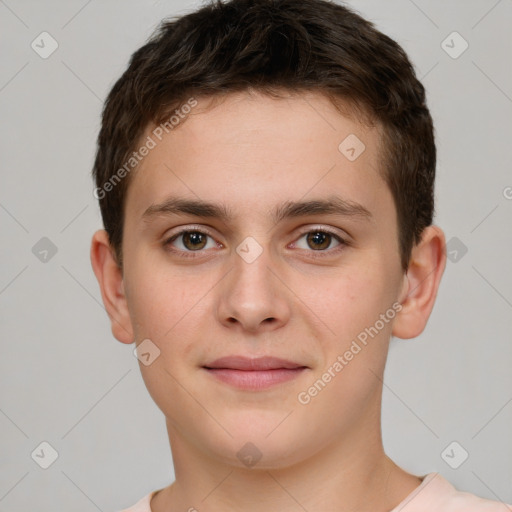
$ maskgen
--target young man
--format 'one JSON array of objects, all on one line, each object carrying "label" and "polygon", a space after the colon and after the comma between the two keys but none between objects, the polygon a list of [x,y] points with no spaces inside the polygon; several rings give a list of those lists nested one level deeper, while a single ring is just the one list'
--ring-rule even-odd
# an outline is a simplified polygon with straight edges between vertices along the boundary
[{"label": "young man", "polygon": [[125,344],[136,343],[141,371],[149,392],[165,416],[176,476],[172,485],[151,493],[129,510],[133,512],[326,511],[510,511],[506,505],[457,491],[436,472],[416,477],[400,468],[384,454],[380,425],[382,382],[390,337],[412,338],[421,334],[431,313],[445,264],[445,239],[442,230],[432,224],[436,151],[431,120],[423,90],[402,48],[347,8],[320,0],[234,0],[208,5],[191,14],[163,24],[152,40],[134,54],[127,70],[112,89],[105,106],[94,173],[105,229],[94,234],[90,256],[115,337]]}]

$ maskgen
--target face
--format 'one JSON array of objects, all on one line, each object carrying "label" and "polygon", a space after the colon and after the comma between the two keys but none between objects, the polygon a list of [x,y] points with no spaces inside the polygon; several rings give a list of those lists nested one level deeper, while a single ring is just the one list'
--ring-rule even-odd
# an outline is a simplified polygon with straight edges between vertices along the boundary
[{"label": "face", "polygon": [[[381,380],[398,301],[404,296],[404,277],[400,265],[396,212],[391,193],[380,175],[379,127],[368,128],[340,114],[326,98],[313,92],[275,100],[260,94],[230,94],[221,104],[207,110],[208,101],[201,100],[180,126],[166,134],[145,157],[131,180],[126,201],[123,248],[124,266],[123,287],[130,319],[129,329],[137,344],[149,338],[161,353],[151,364],[139,366],[152,398],[166,416],[171,437],[208,456],[241,466],[240,451],[261,453],[260,467],[281,467],[306,458],[335,443],[367,437],[369,429],[378,428]],[[290,364],[267,360],[267,369],[244,369],[241,360],[214,362],[229,356],[244,358],[278,358]]]}]

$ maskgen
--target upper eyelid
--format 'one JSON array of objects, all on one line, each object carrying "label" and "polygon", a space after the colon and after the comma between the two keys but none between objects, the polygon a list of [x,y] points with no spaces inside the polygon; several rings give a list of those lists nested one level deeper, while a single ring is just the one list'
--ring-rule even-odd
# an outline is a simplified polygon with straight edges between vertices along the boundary
[{"label": "upper eyelid", "polygon": [[169,234],[165,234],[163,238],[166,239],[170,239],[181,235],[188,232],[199,232],[215,238],[215,236],[209,228],[204,226],[198,226],[190,225],[178,228],[176,227],[177,231]]},{"label": "upper eyelid", "polygon": [[310,225],[312,226],[308,226],[304,227],[304,230],[301,229],[300,234],[302,235],[311,232],[319,231],[327,233],[337,237],[344,238],[344,234],[340,233],[334,228],[329,227],[320,225]]}]

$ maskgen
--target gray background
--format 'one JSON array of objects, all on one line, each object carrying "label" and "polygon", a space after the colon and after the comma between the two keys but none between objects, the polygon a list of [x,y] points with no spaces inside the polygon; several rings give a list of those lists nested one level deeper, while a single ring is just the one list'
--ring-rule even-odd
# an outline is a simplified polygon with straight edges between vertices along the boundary
[{"label": "gray background", "polygon": [[[129,57],[147,38],[162,17],[187,11],[199,4],[188,1],[55,1],[0,0],[1,67],[0,72],[1,163],[0,218],[2,232],[0,286],[2,354],[0,360],[0,512],[36,510],[113,511],[132,504],[144,495],[173,481],[172,463],[163,417],[146,391],[131,347],[114,340],[89,261],[90,235],[102,226],[90,176],[103,99],[126,65]],[[424,82],[436,126],[439,157],[436,223],[444,228],[452,253],[428,328],[417,340],[393,340],[385,380],[383,411],[383,432],[386,451],[401,466],[418,475],[437,470],[460,489],[512,503],[512,271],[512,198],[511,148],[512,80],[512,1],[359,0],[349,3],[405,47]],[[30,455],[45,440],[58,452],[58,459],[47,469],[40,468]],[[60,47],[45,60],[30,47],[43,30],[49,32]],[[441,43],[455,30],[469,43],[469,48],[456,59],[447,54]],[[451,442],[458,441],[449,462],[460,461],[464,448],[470,456],[457,470],[450,467],[441,454]],[[40,262],[42,237],[49,238],[58,250]],[[452,54],[463,48],[461,39],[448,39]]]}]

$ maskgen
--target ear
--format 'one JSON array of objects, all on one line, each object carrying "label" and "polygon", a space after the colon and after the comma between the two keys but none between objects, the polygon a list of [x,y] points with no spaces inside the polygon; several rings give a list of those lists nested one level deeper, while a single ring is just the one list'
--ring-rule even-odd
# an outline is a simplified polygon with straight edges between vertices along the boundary
[{"label": "ear", "polygon": [[105,230],[99,230],[92,237],[90,257],[92,266],[100,287],[104,305],[111,322],[111,327],[112,333],[116,339],[123,343],[129,344],[134,341],[133,330],[128,309],[124,290],[123,277],[121,270],[118,265],[109,241],[108,235]]},{"label": "ear", "polygon": [[433,308],[440,282],[446,263],[445,237],[443,232],[439,227],[431,225],[424,229],[421,240],[412,250],[409,267],[404,278],[404,284],[399,301],[402,305],[401,311],[396,315],[391,334],[399,338],[408,339],[418,336],[424,329]]}]

